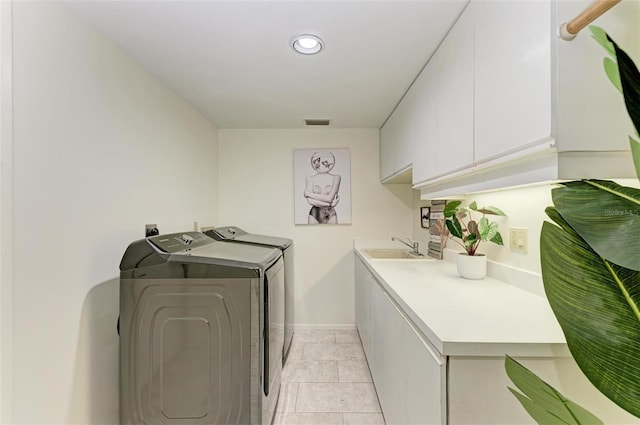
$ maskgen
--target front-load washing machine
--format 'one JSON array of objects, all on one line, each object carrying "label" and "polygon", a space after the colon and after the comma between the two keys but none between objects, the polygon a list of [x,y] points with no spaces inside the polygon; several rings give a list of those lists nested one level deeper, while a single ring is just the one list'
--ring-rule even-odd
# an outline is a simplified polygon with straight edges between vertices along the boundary
[{"label": "front-load washing machine", "polygon": [[285,275],[285,316],[284,339],[283,364],[285,362],[290,348],[293,336],[294,304],[293,255],[293,241],[286,238],[253,234],[247,232],[235,226],[221,226],[204,232],[209,236],[217,240],[224,241],[241,243],[278,248],[283,252]]},{"label": "front-load washing machine", "polygon": [[264,425],[272,423],[279,394],[281,381],[284,315],[284,271],[281,251],[273,248],[219,242],[199,232],[186,232],[151,237],[131,243],[124,254],[120,266],[120,337],[121,347],[120,414],[121,424],[156,424],[179,425],[246,424]]}]

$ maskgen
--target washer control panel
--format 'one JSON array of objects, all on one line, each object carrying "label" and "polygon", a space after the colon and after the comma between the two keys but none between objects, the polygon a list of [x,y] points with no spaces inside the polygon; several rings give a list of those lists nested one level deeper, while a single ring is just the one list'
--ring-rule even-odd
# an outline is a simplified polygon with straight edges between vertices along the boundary
[{"label": "washer control panel", "polygon": [[178,233],[148,237],[147,240],[162,251],[168,253],[174,253],[188,250],[216,242],[213,239],[200,232],[185,232],[183,233]]}]

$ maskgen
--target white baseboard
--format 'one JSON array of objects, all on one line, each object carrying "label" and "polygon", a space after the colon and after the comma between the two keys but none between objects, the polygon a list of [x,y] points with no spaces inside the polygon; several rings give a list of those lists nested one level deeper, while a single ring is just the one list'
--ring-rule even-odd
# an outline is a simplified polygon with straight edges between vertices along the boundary
[{"label": "white baseboard", "polygon": [[293,326],[294,332],[300,330],[324,330],[345,331],[355,330],[357,329],[355,324],[294,324]]}]

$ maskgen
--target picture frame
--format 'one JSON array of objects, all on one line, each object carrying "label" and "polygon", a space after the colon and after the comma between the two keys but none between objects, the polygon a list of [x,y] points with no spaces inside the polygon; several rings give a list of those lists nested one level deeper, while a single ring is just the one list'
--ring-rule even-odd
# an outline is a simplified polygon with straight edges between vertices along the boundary
[{"label": "picture frame", "polygon": [[350,150],[346,148],[318,148],[316,149],[294,149],[294,225],[300,225],[351,224],[351,189],[350,166]]},{"label": "picture frame", "polygon": [[429,228],[430,220],[430,207],[421,207],[420,210],[420,215],[421,227],[424,228]]}]

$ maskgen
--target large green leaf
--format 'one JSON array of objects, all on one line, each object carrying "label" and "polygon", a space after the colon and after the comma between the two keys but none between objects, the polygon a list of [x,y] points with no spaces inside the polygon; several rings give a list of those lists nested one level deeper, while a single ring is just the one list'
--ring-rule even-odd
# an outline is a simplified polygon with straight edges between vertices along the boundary
[{"label": "large green leaf", "polygon": [[601,256],[618,265],[635,270],[640,270],[640,190],[622,186],[610,181],[586,180],[587,181],[570,182],[552,191],[553,202],[560,214],[579,235]]},{"label": "large green leaf", "polygon": [[509,389],[516,397],[531,416],[539,425],[598,425],[604,423],[585,409],[568,399],[525,367],[507,355],[505,361],[505,369],[510,379],[522,393],[510,388]]},{"label": "large green leaf", "polygon": [[606,74],[610,81],[619,92],[622,93],[622,88],[618,66],[616,62],[609,58],[605,58],[603,62],[604,69]]},{"label": "large green leaf", "polygon": [[615,51],[614,47],[605,31],[601,27],[594,25],[590,25],[589,28],[595,41],[599,43],[608,53],[612,58],[615,58]]},{"label": "large green leaf", "polygon": [[640,178],[640,142],[639,142],[631,137],[630,138],[630,143],[635,169],[639,180]]},{"label": "large green leaf", "polygon": [[[552,208],[549,215],[560,227],[548,222],[543,223],[540,245],[542,273],[546,295],[557,319],[564,332],[570,351],[583,372],[598,389],[617,404],[634,415],[640,416],[640,309],[640,272],[614,265],[600,257]],[[622,249],[629,249],[621,244]]]},{"label": "large green leaf", "polygon": [[620,76],[621,84],[627,111],[636,129],[636,133],[640,132],[640,73],[630,57],[608,36],[608,40],[614,45]]}]

